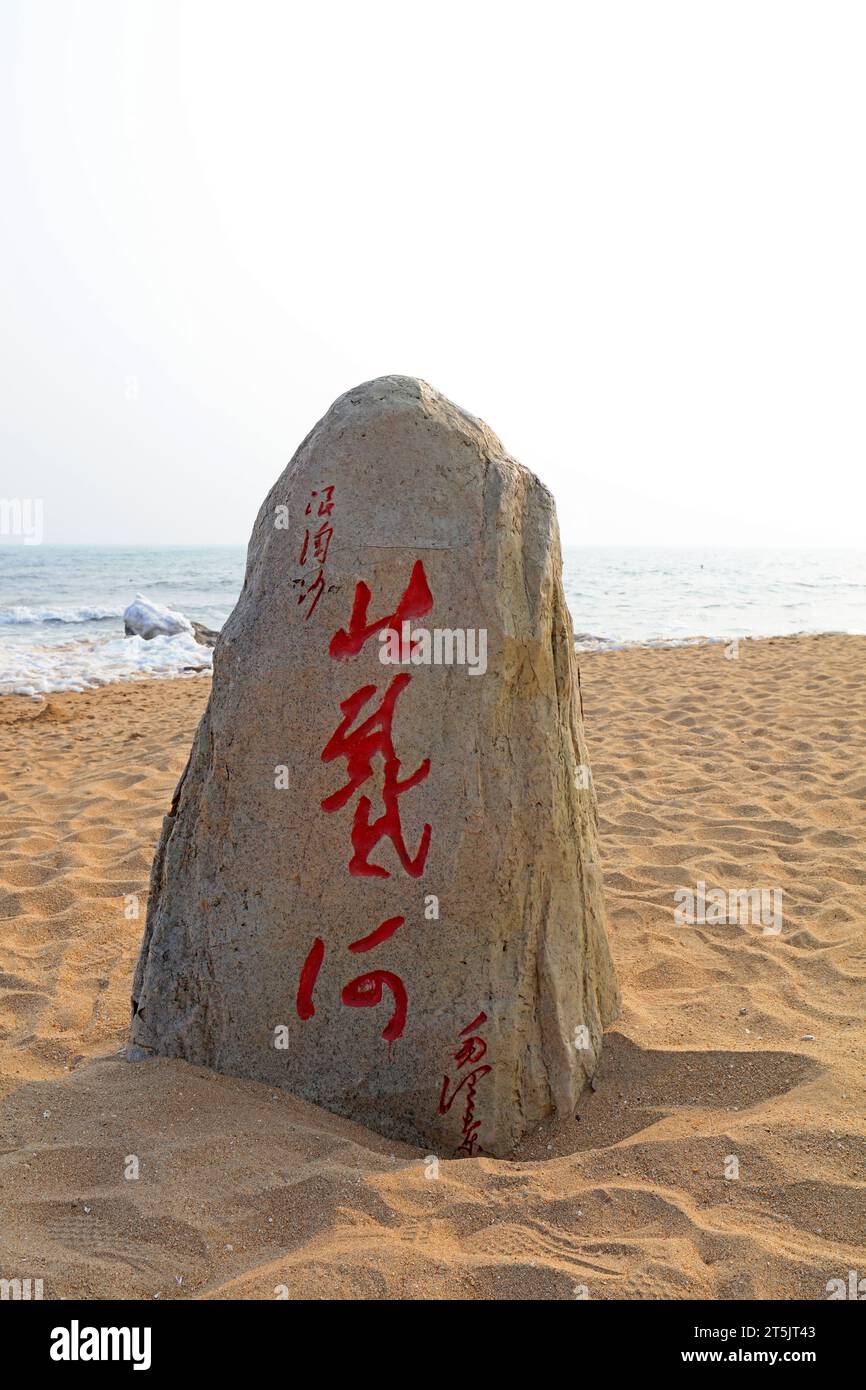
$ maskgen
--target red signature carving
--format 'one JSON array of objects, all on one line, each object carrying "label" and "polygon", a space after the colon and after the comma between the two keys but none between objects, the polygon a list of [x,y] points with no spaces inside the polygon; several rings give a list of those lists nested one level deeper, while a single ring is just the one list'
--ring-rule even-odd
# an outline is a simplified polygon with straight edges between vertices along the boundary
[{"label": "red signature carving", "polygon": [[305,569],[309,558],[317,568],[313,572],[302,576],[298,604],[304,604],[312,597],[312,602],[304,615],[304,621],[309,620],[315,610],[325,586],[324,574],[325,562],[334,532],[329,520],[334,510],[333,496],[336,485],[328,485],[320,491],[312,490],[310,501],[305,509],[305,515],[311,516],[316,498],[320,498],[316,511],[316,519],[322,523],[314,528],[312,523],[307,525],[298,560],[300,566]]},{"label": "red signature carving", "polygon": [[[474,1118],[475,1102],[478,1083],[493,1070],[490,1064],[475,1067],[452,1085],[451,1078],[446,1074],[443,1078],[437,1114],[441,1116],[448,1112],[457,1096],[465,1090],[465,1103],[462,1125],[462,1140],[456,1151],[472,1157],[476,1151],[477,1135],[481,1122]],[[458,1050],[452,1054],[459,1070],[471,1063],[479,1062],[487,1053],[487,1044],[481,1036],[475,1033],[487,1020],[487,1015],[483,1011],[459,1034]]]}]

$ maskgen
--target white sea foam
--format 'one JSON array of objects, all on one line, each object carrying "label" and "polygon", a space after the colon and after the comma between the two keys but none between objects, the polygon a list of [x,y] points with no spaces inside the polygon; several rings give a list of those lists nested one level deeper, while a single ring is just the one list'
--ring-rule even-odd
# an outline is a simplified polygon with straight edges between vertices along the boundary
[{"label": "white sea foam", "polygon": [[38,696],[49,692],[89,690],[114,682],[150,678],[167,678],[195,673],[191,668],[211,668],[212,650],[196,642],[190,633],[184,632],[173,636],[158,636],[148,641],[138,636],[113,638],[106,641],[80,641],[50,646],[18,645],[2,653],[0,664],[0,693]]},{"label": "white sea foam", "polygon": [[626,650],[637,647],[665,649],[678,647],[695,646],[724,643],[727,639],[719,637],[699,636],[690,637],[650,638],[638,640],[598,637],[590,634],[576,633],[574,637],[574,647],[576,652],[596,652]]},{"label": "white sea foam", "polygon": [[143,594],[137,593],[134,602],[124,610],[123,617],[125,624],[132,632],[141,637],[151,639],[161,635],[173,635],[183,633],[193,633],[192,624],[183,614],[153,602]]},{"label": "white sea foam", "polygon": [[[223,626],[241,591],[246,559],[245,547],[13,547],[0,545],[0,691],[85,689],[117,680],[185,674],[184,667],[210,665],[210,650],[191,641],[187,614],[215,630]],[[866,551],[691,549],[564,547],[564,584],[579,651],[606,651],[637,646],[660,647],[815,632],[841,631],[866,634]],[[164,608],[147,595],[163,595],[182,632],[176,637],[157,637],[149,642],[123,638],[123,615],[136,591],[151,610]],[[465,614],[466,625],[477,624],[481,615]]]},{"label": "white sea foam", "polygon": [[7,609],[0,609],[0,625],[11,625],[45,623],[58,623],[73,624],[122,618],[122,608],[91,607],[87,606],[38,609],[22,605],[18,605]]}]

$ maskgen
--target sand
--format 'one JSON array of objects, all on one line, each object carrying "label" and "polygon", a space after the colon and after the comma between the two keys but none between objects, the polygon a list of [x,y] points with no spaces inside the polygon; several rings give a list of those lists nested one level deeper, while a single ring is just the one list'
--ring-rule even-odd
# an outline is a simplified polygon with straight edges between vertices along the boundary
[{"label": "sand", "polygon": [[[142,931],[148,871],[159,828],[209,689],[207,677],[113,686],[90,694],[0,699],[0,1278],[43,1278],[46,1297],[197,1298],[826,1298],[826,1281],[866,1269],[866,909],[866,638],[824,637],[745,643],[734,661],[718,646],[582,655],[583,703],[600,814],[609,928],[625,1006],[609,1035],[595,1091],[586,1090],[574,1119],[543,1126],[508,1160],[426,1161],[423,1152],[385,1139],[265,1085],[224,1078],[180,1062],[125,1063],[129,985]],[[782,933],[766,935],[759,924],[678,925],[673,892],[703,879],[710,886],[780,888],[784,893]]]}]

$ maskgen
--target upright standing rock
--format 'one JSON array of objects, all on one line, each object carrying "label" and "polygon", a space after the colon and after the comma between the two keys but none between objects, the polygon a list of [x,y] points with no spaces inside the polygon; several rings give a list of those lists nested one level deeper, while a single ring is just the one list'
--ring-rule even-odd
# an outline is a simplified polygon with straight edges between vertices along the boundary
[{"label": "upright standing rock", "polygon": [[145,937],[135,977],[130,1056],[177,1056],[224,1072],[274,1083],[386,1134],[452,1154],[508,1153],[529,1125],[555,1112],[569,1113],[598,1060],[603,1027],[617,1014],[618,996],[604,928],[594,796],[589,782],[553,498],[533,474],[508,456],[488,428],[418,380],[392,375],[342,395],[303,443],[258,513],[242,594],[215,647],[212,693],[155,853]]}]

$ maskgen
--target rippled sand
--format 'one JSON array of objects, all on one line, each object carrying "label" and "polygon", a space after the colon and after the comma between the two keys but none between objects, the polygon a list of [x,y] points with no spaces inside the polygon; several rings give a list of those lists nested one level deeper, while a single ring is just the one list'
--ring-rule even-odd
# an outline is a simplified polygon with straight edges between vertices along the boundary
[{"label": "rippled sand", "polygon": [[[303,1297],[613,1298],[826,1297],[826,1280],[866,1271],[866,638],[828,637],[745,643],[734,661],[719,646],[581,656],[584,709],[600,812],[610,931],[624,998],[623,1016],[609,1035],[596,1090],[584,1093],[576,1117],[531,1134],[511,1162],[482,1158],[439,1163],[437,1178],[421,1154],[263,1085],[223,1078],[180,1062],[124,1063],[130,980],[144,921],[125,914],[146,902],[147,874],[158,831],[208,691],[207,678],[118,685],[90,694],[0,700],[0,1277],[44,1278],[45,1297]],[[674,892],[699,880],[711,887],[776,888],[783,892],[783,931],[768,936],[758,924],[678,926]]]}]

